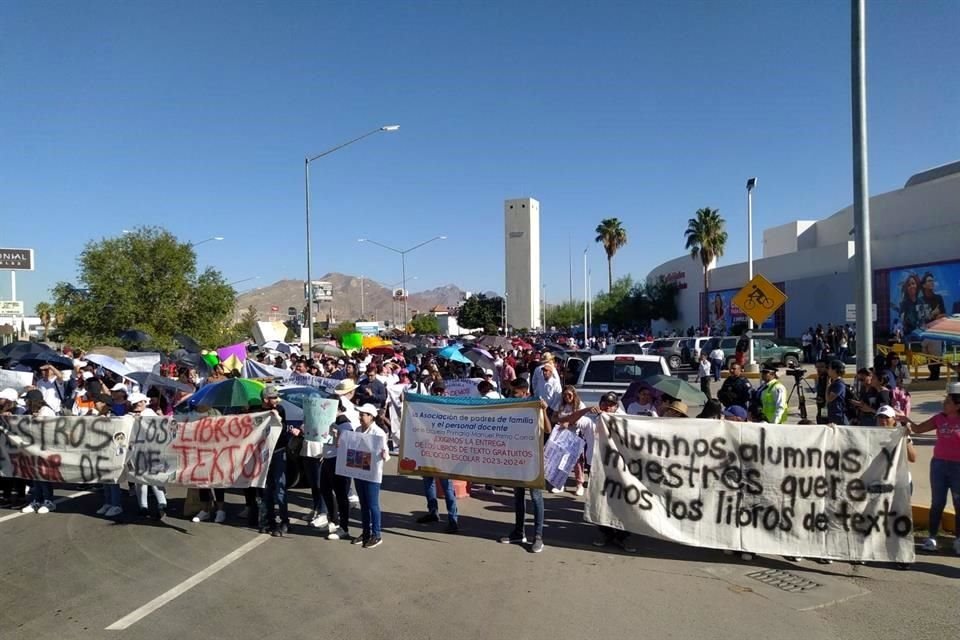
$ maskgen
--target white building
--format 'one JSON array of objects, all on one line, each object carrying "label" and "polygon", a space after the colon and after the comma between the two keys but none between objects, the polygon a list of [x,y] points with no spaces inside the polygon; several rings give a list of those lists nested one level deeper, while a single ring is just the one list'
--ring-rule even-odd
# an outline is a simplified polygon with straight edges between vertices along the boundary
[{"label": "white building", "polygon": [[[960,312],[960,161],[915,174],[901,189],[870,197],[873,300],[877,307],[876,335],[885,336],[896,324],[910,324],[906,298],[911,276],[932,276],[935,295],[941,297],[946,315]],[[789,296],[785,305],[763,326],[780,336],[799,337],[808,326],[847,323],[846,306],[855,302],[856,276],[854,266],[853,213],[851,205],[822,220],[799,220],[764,230],[762,237],[762,257],[754,260],[754,271],[776,284]],[[747,281],[746,262],[719,266],[710,270],[710,299],[704,305],[701,263],[685,255],[658,266],[649,273],[648,279],[664,278],[681,284],[678,300],[680,317],[675,323],[655,323],[654,332],[720,323],[728,329],[746,318],[729,300]],[[728,233],[735,233],[744,226],[740,217],[727,219]],[[755,215],[764,208],[759,192],[755,197]]]},{"label": "white building", "polygon": [[504,207],[505,235],[505,271],[507,302],[507,321],[510,326],[517,329],[533,329],[541,327],[540,300],[540,227],[539,202],[532,198],[505,200]]}]

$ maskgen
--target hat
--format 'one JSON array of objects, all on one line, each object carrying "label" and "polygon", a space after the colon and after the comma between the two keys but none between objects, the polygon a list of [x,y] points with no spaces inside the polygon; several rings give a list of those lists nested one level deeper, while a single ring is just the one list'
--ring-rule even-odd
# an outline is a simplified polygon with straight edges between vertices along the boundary
[{"label": "hat", "polygon": [[664,406],[663,409],[664,411],[669,410],[679,413],[685,417],[688,417],[688,407],[685,403],[680,400],[673,400]]},{"label": "hat", "polygon": [[74,359],[73,362],[73,367],[76,368],[82,368],[86,366],[87,366],[87,362],[83,360],[79,359]]},{"label": "hat", "polygon": [[609,404],[615,404],[619,402],[619,396],[614,392],[608,392],[601,396],[600,401],[601,402]]},{"label": "hat", "polygon": [[34,401],[44,402],[43,394],[40,390],[36,389],[32,389],[28,391],[22,396],[27,402]]},{"label": "hat", "polygon": [[0,399],[9,401],[16,402],[18,398],[18,395],[15,389],[11,388],[4,388],[0,393]]},{"label": "hat", "polygon": [[947,392],[949,395],[960,395],[960,382],[953,383],[948,385]]},{"label": "hat", "polygon": [[118,383],[109,389],[112,392],[119,392],[128,393],[127,387],[122,383]]},{"label": "hat", "polygon": [[356,390],[357,386],[356,382],[351,378],[346,378],[338,383],[334,389],[334,393],[338,395],[346,395]]},{"label": "hat", "polygon": [[82,374],[82,378],[85,380],[88,380],[95,377],[93,373],[88,371],[84,371]]},{"label": "hat", "polygon": [[420,377],[422,378],[426,378],[431,376],[431,372],[427,369],[423,369],[420,373]]},{"label": "hat", "polygon": [[777,376],[778,372],[778,367],[771,365],[763,365],[761,368],[761,372],[771,373]]},{"label": "hat", "polygon": [[876,415],[878,416],[882,416],[890,418],[896,418],[896,412],[894,408],[888,405],[883,405],[878,408]]},{"label": "hat", "polygon": [[279,397],[279,389],[277,385],[269,385],[264,388],[262,395],[262,399]]},{"label": "hat", "polygon": [[738,405],[734,405],[729,407],[724,411],[723,415],[726,417],[733,417],[737,418],[741,420],[747,420],[748,414],[745,408]]},{"label": "hat", "polygon": [[368,403],[356,407],[357,413],[364,413],[376,417],[378,414],[378,409],[373,405]]},{"label": "hat", "polygon": [[139,403],[149,401],[148,397],[141,393],[137,392],[132,394],[128,397],[128,404],[135,405]]},{"label": "hat", "polygon": [[345,361],[341,358],[336,361],[338,365],[342,366],[345,365]]},{"label": "hat", "polygon": [[552,351],[547,351],[543,354],[540,362],[544,364],[548,363],[552,363],[555,357]]},{"label": "hat", "polygon": [[484,376],[493,376],[494,374],[493,370],[491,369],[484,369]]}]

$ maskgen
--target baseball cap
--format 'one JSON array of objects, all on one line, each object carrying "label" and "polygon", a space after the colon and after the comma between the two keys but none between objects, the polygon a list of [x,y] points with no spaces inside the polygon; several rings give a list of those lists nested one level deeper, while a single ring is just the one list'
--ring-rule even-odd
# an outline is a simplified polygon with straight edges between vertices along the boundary
[{"label": "baseball cap", "polygon": [[93,373],[88,371],[84,371],[82,374],[82,378],[85,380],[88,380],[95,377]]},{"label": "baseball cap", "polygon": [[118,383],[111,387],[110,390],[112,392],[122,392],[127,393],[128,391],[126,386],[122,383]]},{"label": "baseball cap", "polygon": [[608,404],[615,404],[619,402],[619,396],[614,392],[607,392],[600,398],[600,402]]},{"label": "baseball cap", "polygon": [[493,376],[494,374],[493,370],[491,369],[484,369],[484,376]]},{"label": "baseball cap", "polygon": [[365,413],[372,416],[377,416],[378,412],[377,408],[371,404],[367,403],[356,407],[357,413]]},{"label": "baseball cap", "polygon": [[135,405],[139,403],[148,401],[148,397],[144,394],[138,392],[131,394],[128,398],[128,404]]},{"label": "baseball cap", "polygon": [[15,389],[11,388],[4,388],[0,393],[0,399],[7,400],[7,401],[16,402],[18,398],[18,394]]},{"label": "baseball cap", "polygon": [[883,405],[878,408],[876,415],[878,416],[882,416],[890,418],[896,418],[896,412],[894,408],[888,405]]},{"label": "baseball cap", "polygon": [[279,397],[279,388],[275,385],[269,385],[264,388],[262,394],[262,398],[272,398]]},{"label": "baseball cap", "polygon": [[723,415],[726,417],[733,417],[737,418],[741,420],[746,420],[748,416],[746,409],[743,407],[738,405],[734,405],[729,407],[724,411]]},{"label": "baseball cap", "polygon": [[960,382],[953,383],[948,386],[947,393],[950,395],[960,395]]}]

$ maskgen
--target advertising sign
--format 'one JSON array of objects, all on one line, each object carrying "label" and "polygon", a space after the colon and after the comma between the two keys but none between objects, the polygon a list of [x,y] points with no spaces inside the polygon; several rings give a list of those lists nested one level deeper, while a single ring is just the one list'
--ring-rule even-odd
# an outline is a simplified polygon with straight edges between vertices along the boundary
[{"label": "advertising sign", "polygon": [[30,271],[34,270],[34,249],[0,248],[0,270],[19,270]]},{"label": "advertising sign", "polygon": [[927,324],[942,317],[960,313],[960,261],[955,262],[897,268],[888,271],[888,287],[890,310],[890,332],[902,331],[904,338],[908,338],[924,330]]},{"label": "advertising sign", "polygon": [[7,315],[20,316],[24,315],[24,305],[22,301],[0,301],[0,316]]},{"label": "advertising sign", "polygon": [[[312,297],[313,302],[333,302],[333,285],[331,282],[321,281],[312,281],[313,299]],[[304,283],[304,291],[305,299],[307,296],[307,287]]]},{"label": "advertising sign", "polygon": [[[707,306],[707,323],[710,327],[712,335],[730,335],[732,326],[741,323],[746,324],[748,320],[746,313],[732,301],[740,289],[727,289],[718,291],[710,290]],[[761,324],[754,324],[757,330],[775,331],[776,327],[775,319],[777,314],[773,314]]]},{"label": "advertising sign", "polygon": [[378,322],[372,321],[366,322],[356,322],[355,325],[358,332],[365,336],[376,336],[379,332],[379,326]]}]

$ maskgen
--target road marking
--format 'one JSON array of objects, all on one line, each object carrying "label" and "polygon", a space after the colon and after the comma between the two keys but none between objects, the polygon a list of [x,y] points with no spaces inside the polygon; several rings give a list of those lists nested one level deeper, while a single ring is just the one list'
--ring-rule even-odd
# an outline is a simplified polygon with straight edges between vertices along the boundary
[{"label": "road marking", "polygon": [[[55,499],[53,504],[58,504],[86,495],[94,493],[90,491],[81,491]],[[0,523],[14,519],[29,514],[20,512],[17,512],[0,517]]]},{"label": "road marking", "polygon": [[105,630],[124,630],[202,582],[237,560],[256,547],[270,539],[269,536],[259,535],[216,562],[172,588],[166,592],[110,625]]}]

